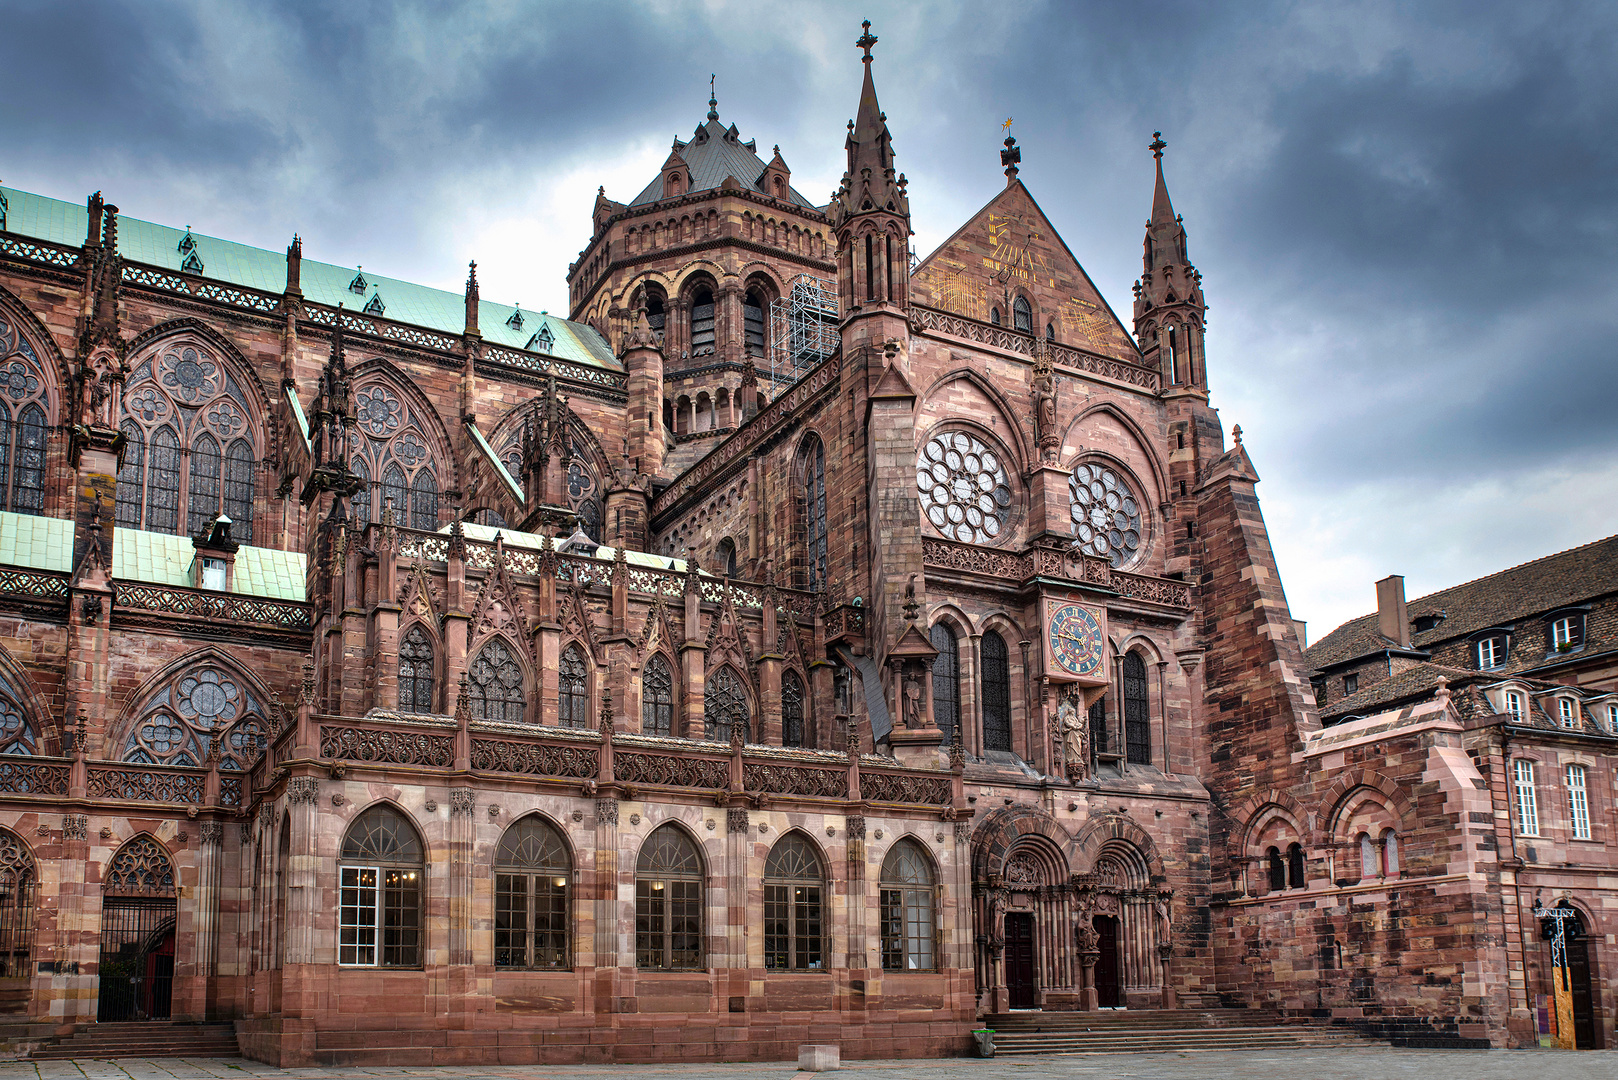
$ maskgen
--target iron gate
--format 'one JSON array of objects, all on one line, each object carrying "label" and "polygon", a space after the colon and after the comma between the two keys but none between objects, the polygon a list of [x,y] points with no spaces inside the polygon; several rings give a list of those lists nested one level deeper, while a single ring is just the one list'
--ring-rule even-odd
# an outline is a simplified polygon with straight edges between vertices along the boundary
[{"label": "iron gate", "polygon": [[107,896],[103,898],[100,944],[98,1021],[107,1022],[165,1019],[170,1017],[174,963],[174,937],[176,904],[173,898],[144,898]]}]

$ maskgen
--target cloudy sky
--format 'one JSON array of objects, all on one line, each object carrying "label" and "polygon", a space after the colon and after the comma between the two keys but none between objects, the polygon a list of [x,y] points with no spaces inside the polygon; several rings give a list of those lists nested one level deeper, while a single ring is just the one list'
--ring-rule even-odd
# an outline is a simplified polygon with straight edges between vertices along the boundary
[{"label": "cloudy sky", "polygon": [[1164,131],[1170,185],[1210,302],[1208,350],[1211,388],[1226,425],[1242,424],[1294,615],[1309,620],[1311,639],[1374,605],[1374,579],[1403,572],[1411,597],[1618,531],[1618,149],[1618,5],[1607,3],[905,3],[485,3],[0,2],[0,178],[8,185],[75,201],[99,187],[128,214],[279,250],[297,229],[311,257],[457,289],[474,257],[488,298],[563,311],[566,267],[585,241],[594,189],[628,200],[653,176],[675,135],[687,136],[705,112],[709,73],[716,73],[721,116],[766,149],[779,142],[799,190],[823,202],[840,176],[844,123],[857,105],[859,19],[875,22],[878,87],[911,188],[917,251],[923,256],[999,189],[999,122],[1010,116],[1024,149],[1023,178],[1114,306],[1126,312],[1151,195],[1150,133]]}]

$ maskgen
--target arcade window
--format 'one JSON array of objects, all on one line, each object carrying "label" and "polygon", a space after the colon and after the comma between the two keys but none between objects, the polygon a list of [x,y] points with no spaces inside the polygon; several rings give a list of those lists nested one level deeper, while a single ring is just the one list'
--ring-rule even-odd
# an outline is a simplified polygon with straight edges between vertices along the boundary
[{"label": "arcade window", "polygon": [[562,969],[568,967],[568,891],[571,869],[567,848],[556,829],[536,815],[529,815],[512,824],[502,837],[494,862],[495,892],[494,957],[495,968]]},{"label": "arcade window", "polygon": [[933,970],[934,966],[935,910],[936,891],[930,862],[913,841],[903,838],[890,851],[883,864],[880,879],[880,926],[883,969],[889,971]]},{"label": "arcade window", "polygon": [[824,965],[823,909],[822,904],[824,871],[818,854],[810,842],[800,834],[791,834],[781,839],[772,850],[765,867],[764,882],[764,956],[766,969],[789,970],[821,970]]},{"label": "arcade window", "polygon": [[414,829],[398,812],[380,804],[362,813],[349,828],[344,840],[339,875],[339,965],[348,966],[421,967],[423,849]]},{"label": "arcade window", "polygon": [[690,970],[702,967],[701,941],[703,896],[702,865],[696,849],[687,835],[675,825],[665,824],[648,836],[637,861],[635,931],[636,967],[655,970]]}]

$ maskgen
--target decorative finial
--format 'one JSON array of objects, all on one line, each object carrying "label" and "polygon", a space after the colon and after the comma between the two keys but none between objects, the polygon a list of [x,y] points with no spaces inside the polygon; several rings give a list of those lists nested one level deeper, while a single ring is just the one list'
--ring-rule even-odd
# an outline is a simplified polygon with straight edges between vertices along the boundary
[{"label": "decorative finial", "polygon": [[1232,432],[1235,443],[1239,446],[1242,444],[1242,429],[1240,425],[1235,425]]},{"label": "decorative finial", "polygon": [[865,19],[862,23],[863,35],[854,43],[864,50],[863,63],[870,64],[872,60],[871,47],[879,41],[876,36],[870,33],[871,22]]},{"label": "decorative finial", "polygon": [[1153,153],[1155,159],[1161,159],[1163,150],[1167,145],[1161,138],[1161,132],[1154,132],[1154,141],[1149,146]]},{"label": "decorative finial", "polygon": [[1008,179],[1008,184],[1015,179],[1018,173],[1018,165],[1021,160],[1021,153],[1014,136],[1009,133],[1012,120],[1008,118],[1001,126],[1007,133],[1004,143],[1005,149],[1001,151],[1001,161]]},{"label": "decorative finial", "polygon": [[1006,132],[1008,138],[1011,134],[1010,130],[1014,121],[1013,118],[1009,118],[1001,124],[1002,129]]},{"label": "decorative finial", "polygon": [[710,93],[709,110],[707,114],[707,120],[718,120],[716,93],[715,90],[715,82],[716,76],[711,73],[710,80]]}]

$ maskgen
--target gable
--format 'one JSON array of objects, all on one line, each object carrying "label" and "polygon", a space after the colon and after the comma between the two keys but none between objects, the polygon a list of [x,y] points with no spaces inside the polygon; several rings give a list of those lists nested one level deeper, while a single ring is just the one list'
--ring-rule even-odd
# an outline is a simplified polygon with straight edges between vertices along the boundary
[{"label": "gable", "polygon": [[1003,190],[918,266],[911,279],[912,301],[984,322],[990,321],[992,307],[1000,307],[1002,324],[1012,326],[1006,294],[1026,293],[1035,311],[1034,334],[1043,337],[1046,323],[1053,323],[1057,341],[1104,356],[1135,363],[1141,360],[1132,338],[1022,183],[1018,180]]}]

